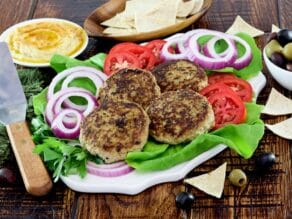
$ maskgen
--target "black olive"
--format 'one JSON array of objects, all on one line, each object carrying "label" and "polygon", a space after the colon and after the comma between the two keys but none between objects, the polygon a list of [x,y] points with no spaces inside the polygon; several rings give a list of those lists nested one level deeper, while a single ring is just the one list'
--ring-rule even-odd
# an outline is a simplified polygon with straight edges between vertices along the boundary
[{"label": "black olive", "polygon": [[0,171],[0,183],[2,184],[11,183],[9,184],[14,184],[16,180],[15,174],[9,169],[7,168],[1,168]]},{"label": "black olive", "polygon": [[285,58],[284,57],[281,53],[277,52],[273,52],[275,53],[272,53],[270,60],[276,65],[282,68],[285,68],[286,62]]},{"label": "black olive", "polygon": [[273,153],[269,152],[270,153],[264,153],[258,156],[255,160],[255,168],[259,173],[267,171],[271,166],[275,163],[276,159],[275,155]]},{"label": "black olive", "polygon": [[193,203],[195,199],[195,197],[190,193],[186,192],[182,192],[178,194],[177,193],[176,199],[175,199],[177,207],[183,209],[189,209],[191,208]]},{"label": "black olive", "polygon": [[279,31],[277,35],[278,40],[281,45],[284,46],[288,43],[291,42],[292,42],[292,30],[284,29],[283,29]]},{"label": "black olive", "polygon": [[270,41],[275,39],[276,41],[277,39],[277,32],[274,32],[270,34],[267,40],[266,44],[270,42]]}]

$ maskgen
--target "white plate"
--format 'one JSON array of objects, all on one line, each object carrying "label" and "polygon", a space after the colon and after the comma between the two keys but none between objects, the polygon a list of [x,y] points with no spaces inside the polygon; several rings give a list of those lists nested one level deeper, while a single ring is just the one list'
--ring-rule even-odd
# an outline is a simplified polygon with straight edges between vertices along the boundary
[{"label": "white plate", "polygon": [[[171,182],[180,180],[186,176],[190,171],[204,162],[217,155],[228,146],[221,144],[203,153],[189,161],[179,164],[173,167],[166,170],[153,172],[141,173],[134,171],[126,175],[118,177],[101,177],[89,174],[83,179],[76,175],[71,175],[66,177],[62,176],[61,178],[64,183],[71,189],[79,192],[94,193],[116,193],[133,195],[139,193],[152,186],[158,184],[165,182]],[[259,75],[249,80],[253,88],[256,98],[265,85],[266,83],[266,78],[261,72]]]},{"label": "white plate", "polygon": [[[16,24],[10,27],[6,30],[0,35],[0,42],[2,42],[6,40],[10,33],[14,31],[15,29],[26,25],[44,21],[49,22],[64,22],[73,25],[82,29],[84,29],[82,27],[77,24],[67,20],[54,18],[38,18],[40,19],[35,19],[29,20],[19,23]],[[28,67],[48,67],[50,66],[49,62],[47,63],[38,63],[24,62],[16,60],[13,59],[14,63],[17,64]],[[86,33],[86,38],[84,44],[81,48],[72,55],[70,57],[74,58],[75,57],[82,53],[84,51],[88,44],[88,36]]]}]

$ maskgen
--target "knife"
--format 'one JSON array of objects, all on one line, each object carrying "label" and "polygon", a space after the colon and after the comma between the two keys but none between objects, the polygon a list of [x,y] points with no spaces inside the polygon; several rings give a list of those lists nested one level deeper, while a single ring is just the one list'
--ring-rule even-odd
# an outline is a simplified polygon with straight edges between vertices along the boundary
[{"label": "knife", "polygon": [[52,181],[39,155],[33,153],[33,149],[35,145],[33,141],[27,124],[25,121],[26,115],[27,103],[25,95],[10,53],[7,44],[3,42],[0,42],[0,55],[1,59],[0,64],[0,122],[4,124],[6,127],[13,151],[15,155],[26,190],[31,194],[37,196],[42,196],[47,194],[52,189]]}]

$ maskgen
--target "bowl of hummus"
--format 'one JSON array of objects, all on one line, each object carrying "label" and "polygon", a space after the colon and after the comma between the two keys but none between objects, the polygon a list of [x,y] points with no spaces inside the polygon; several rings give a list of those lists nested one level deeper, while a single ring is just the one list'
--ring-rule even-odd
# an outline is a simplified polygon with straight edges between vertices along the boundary
[{"label": "bowl of hummus", "polygon": [[88,36],[82,27],[72,22],[66,20],[53,18],[42,18],[38,19],[28,20],[17,24],[9,28],[1,34],[0,41],[4,41],[7,43],[15,64],[31,67],[47,67],[53,54],[58,54],[73,57],[78,56],[86,47],[88,43]]}]

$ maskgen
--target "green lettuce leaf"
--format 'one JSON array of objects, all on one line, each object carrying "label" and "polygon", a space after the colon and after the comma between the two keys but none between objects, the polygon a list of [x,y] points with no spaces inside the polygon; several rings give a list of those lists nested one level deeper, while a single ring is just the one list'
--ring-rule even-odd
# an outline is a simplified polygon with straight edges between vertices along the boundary
[{"label": "green lettuce leaf", "polygon": [[45,111],[45,110],[47,103],[47,94],[48,88],[46,88],[43,90],[38,94],[34,96],[33,97],[33,107],[35,115],[38,115],[36,116],[42,115]]},{"label": "green lettuce leaf", "polygon": [[73,58],[70,57],[57,54],[54,54],[50,61],[50,66],[58,73],[69,68],[75,67],[78,66],[83,66],[96,68],[100,70],[104,69],[103,68],[103,66],[106,55],[105,53],[99,53],[89,59],[85,60],[84,61]]},{"label": "green lettuce leaf", "polygon": [[253,103],[247,103],[246,105],[248,116],[246,122],[238,125],[228,125],[222,128],[212,132],[198,136],[191,142],[187,144],[174,145],[161,144],[154,141],[148,141],[148,142],[141,152],[131,152],[127,154],[126,162],[137,170],[140,171],[153,171],[166,169],[193,158],[219,144],[224,144],[234,150],[240,155],[246,159],[251,157],[258,145],[260,140],[263,136],[264,132],[264,124],[260,118],[260,114],[262,107]]}]

